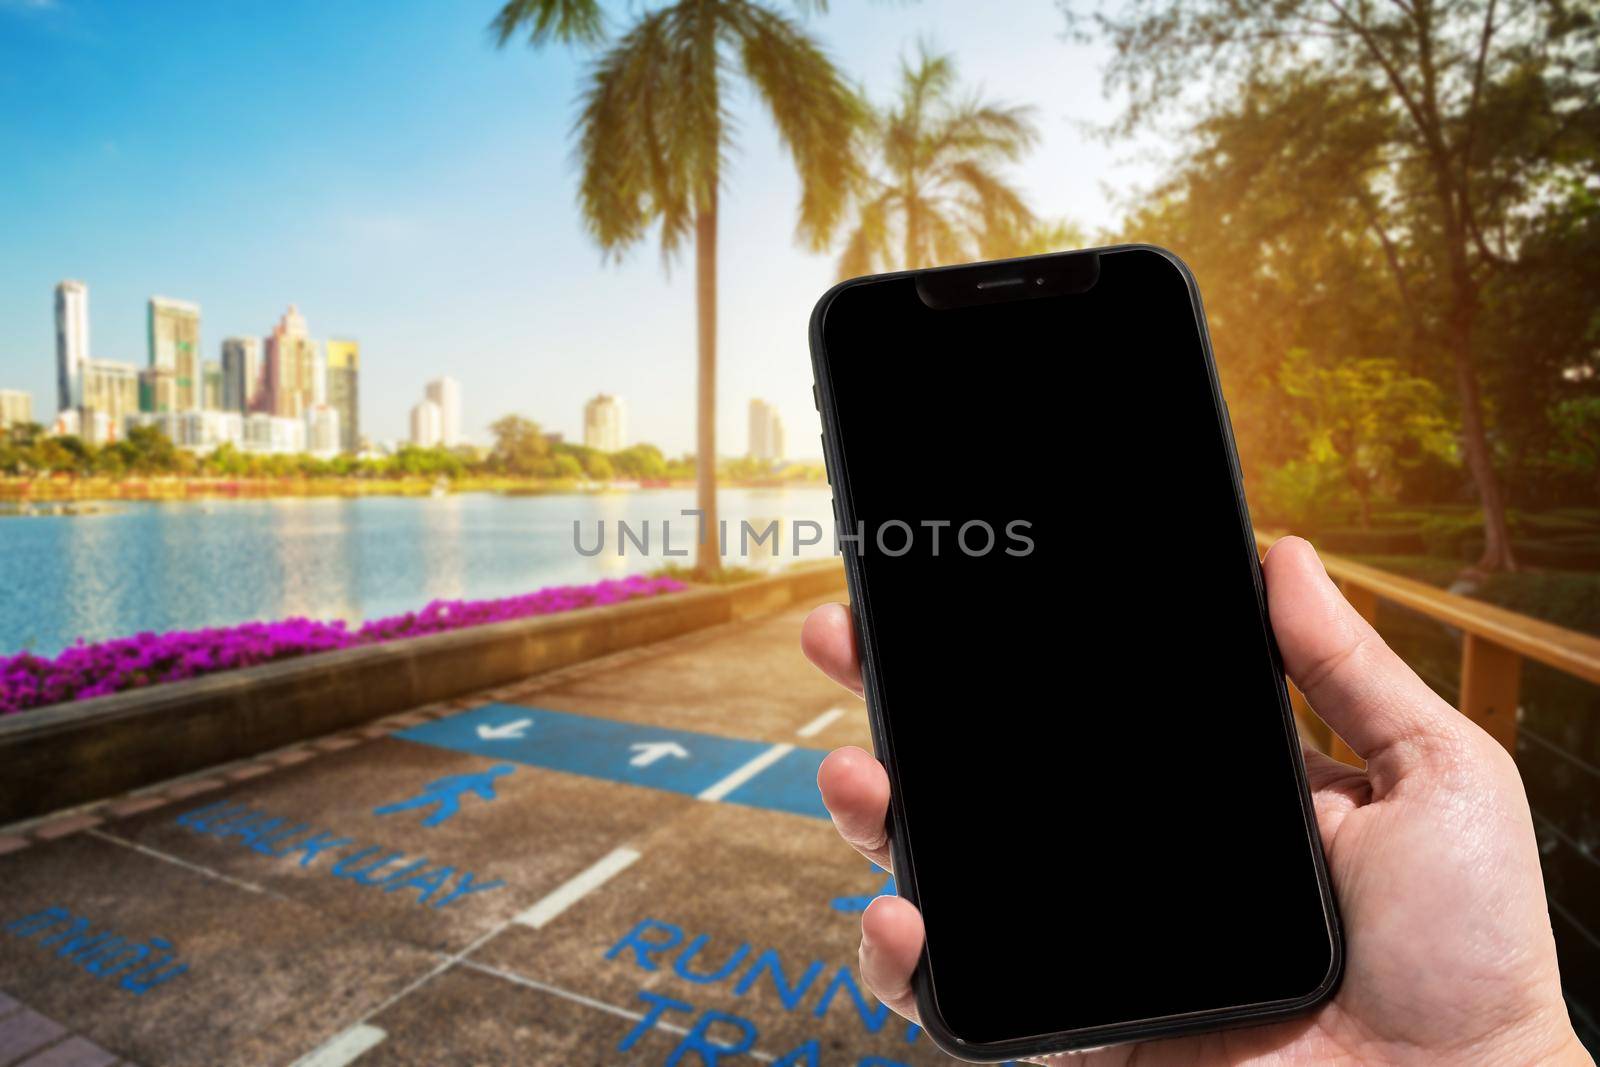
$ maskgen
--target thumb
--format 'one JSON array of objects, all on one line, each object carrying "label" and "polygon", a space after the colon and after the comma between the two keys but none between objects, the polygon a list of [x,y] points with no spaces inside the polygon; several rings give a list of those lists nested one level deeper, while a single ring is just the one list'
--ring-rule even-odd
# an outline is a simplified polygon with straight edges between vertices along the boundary
[{"label": "thumb", "polygon": [[1299,537],[1285,537],[1273,545],[1263,562],[1270,616],[1287,673],[1323,720],[1367,762],[1376,790],[1399,779],[1431,750],[1452,747],[1461,741],[1466,721],[1415,674],[1349,604],[1331,580],[1311,544]]}]

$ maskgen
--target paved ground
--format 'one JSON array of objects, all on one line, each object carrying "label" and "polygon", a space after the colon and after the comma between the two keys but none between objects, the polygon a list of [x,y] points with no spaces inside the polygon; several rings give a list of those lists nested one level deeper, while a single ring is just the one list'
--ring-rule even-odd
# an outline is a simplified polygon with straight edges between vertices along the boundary
[{"label": "paved ground", "polygon": [[[19,1013],[51,1023],[52,1063],[175,1065],[699,1064],[876,1065],[947,1062],[930,1044],[860,990],[854,964],[859,909],[887,880],[837,841],[814,794],[815,767],[828,747],[869,742],[863,707],[809,669],[795,646],[802,609],[613,657],[443,708],[436,707],[0,837],[0,984]],[[41,1052],[7,1052],[0,1016],[0,1067]]]}]

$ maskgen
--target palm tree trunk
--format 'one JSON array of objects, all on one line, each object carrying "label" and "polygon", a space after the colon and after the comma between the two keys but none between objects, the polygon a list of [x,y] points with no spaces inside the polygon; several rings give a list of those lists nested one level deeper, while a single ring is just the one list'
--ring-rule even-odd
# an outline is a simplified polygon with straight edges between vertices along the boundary
[{"label": "palm tree trunk", "polygon": [[696,289],[698,344],[698,421],[696,454],[697,506],[701,513],[700,538],[697,545],[695,575],[702,579],[712,579],[720,569],[719,535],[716,494],[716,362],[717,298],[717,206],[716,191],[714,186],[696,213]]},{"label": "palm tree trunk", "polygon": [[920,265],[917,261],[920,242],[920,231],[917,207],[913,198],[908,194],[906,198],[906,214],[904,244],[904,261],[901,268],[908,270],[915,269]]}]

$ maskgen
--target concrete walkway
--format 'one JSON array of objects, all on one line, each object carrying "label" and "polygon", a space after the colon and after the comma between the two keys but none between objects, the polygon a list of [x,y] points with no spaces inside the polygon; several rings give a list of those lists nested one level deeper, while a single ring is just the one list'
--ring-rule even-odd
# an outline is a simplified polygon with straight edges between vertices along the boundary
[{"label": "concrete walkway", "polygon": [[58,1028],[43,1046],[0,1057],[0,1067],[75,1048],[152,1067],[169,1065],[726,1064],[884,1065],[947,1062],[928,1042],[860,989],[854,963],[859,911],[887,880],[837,841],[814,795],[815,766],[829,747],[870,743],[862,705],[813,672],[796,649],[801,609],[656,645],[195,777],[0,840],[0,991]]}]

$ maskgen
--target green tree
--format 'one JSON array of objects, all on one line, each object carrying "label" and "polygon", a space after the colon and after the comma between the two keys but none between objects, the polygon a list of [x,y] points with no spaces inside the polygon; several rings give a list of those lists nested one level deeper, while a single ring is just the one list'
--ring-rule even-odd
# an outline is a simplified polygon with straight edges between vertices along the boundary
[{"label": "green tree", "polygon": [[30,447],[45,436],[45,426],[36,422],[18,422],[10,425],[7,429],[7,435],[11,443],[18,448],[26,448]]},{"label": "green tree", "polygon": [[24,463],[31,471],[50,472],[71,472],[77,470],[83,457],[83,446],[81,441],[74,437],[50,437],[39,437],[25,453]]},{"label": "green tree", "polygon": [[667,477],[667,463],[658,447],[648,444],[638,444],[614,454],[610,457],[617,471],[625,476],[637,479],[653,480]]},{"label": "green tree", "polygon": [[1184,158],[1127,219],[1121,237],[1168,246],[1180,253],[1198,277],[1247,483],[1262,486],[1269,473],[1280,484],[1286,463],[1304,458],[1278,379],[1285,352],[1302,347],[1325,353],[1383,352],[1398,359],[1409,374],[1431,376],[1427,353],[1415,346],[1402,299],[1388,280],[1384,245],[1370,226],[1356,179],[1363,170],[1380,164],[1373,127],[1386,121],[1367,93],[1357,98],[1324,81],[1288,80],[1246,88],[1190,128]]},{"label": "green tree", "polygon": [[495,442],[489,459],[496,469],[507,473],[528,476],[537,473],[547,464],[551,446],[536,422],[517,415],[507,415],[490,425],[490,430]]},{"label": "green tree", "polygon": [[587,460],[585,464],[586,473],[593,481],[607,482],[612,480],[615,476],[615,471],[611,462],[605,454],[595,451]]},{"label": "green tree", "polygon": [[1400,467],[1429,454],[1454,462],[1457,448],[1456,430],[1443,414],[1441,392],[1431,381],[1406,374],[1392,358],[1358,358],[1326,366],[1316,363],[1306,349],[1291,350],[1283,364],[1280,377],[1284,392],[1295,402],[1295,415],[1309,462],[1339,467],[1357,500],[1362,528],[1371,526],[1371,502],[1375,493],[1395,483]]},{"label": "green tree", "polygon": [[202,463],[203,470],[214,475],[229,477],[240,477],[248,472],[248,457],[229,442],[224,442],[207,455]]},{"label": "green tree", "polygon": [[94,474],[110,478],[119,478],[126,472],[128,450],[124,442],[115,442],[97,450],[93,457],[92,468]]},{"label": "green tree", "polygon": [[1578,493],[1588,500],[1593,481],[1585,477],[1582,467],[1552,457],[1571,456],[1573,417],[1590,408],[1600,393],[1600,306],[1593,297],[1600,289],[1600,151],[1590,162],[1597,176],[1586,183],[1573,180],[1532,219],[1530,233],[1519,243],[1516,269],[1500,271],[1485,288],[1486,309],[1483,354],[1485,393],[1493,399],[1493,412],[1507,480],[1522,507],[1561,505]]},{"label": "green tree", "polygon": [[921,48],[915,63],[902,61],[898,97],[891,106],[869,110],[868,134],[873,163],[856,187],[855,224],[845,242],[838,269],[845,278],[885,269],[911,269],[979,258],[1009,244],[1022,243],[1038,224],[1018,189],[1008,181],[1000,167],[1024,154],[1038,139],[1029,108],[992,104],[958,90],[956,65],[949,55],[932,55]]},{"label": "green tree", "polygon": [[553,476],[560,479],[575,480],[583,477],[584,469],[581,463],[574,457],[568,454],[559,454],[554,457],[553,464]]},{"label": "green tree", "polygon": [[180,452],[169,438],[157,428],[152,426],[136,426],[129,430],[124,440],[129,450],[127,468],[133,472],[145,476],[178,472],[185,466]]},{"label": "green tree", "polygon": [[718,569],[715,455],[718,198],[733,137],[726,106],[730,72],[739,71],[766,109],[794,163],[801,183],[797,237],[815,251],[825,249],[841,216],[844,198],[855,174],[855,146],[862,113],[861,104],[827,55],[798,22],[757,0],[682,0],[640,13],[619,40],[607,41],[598,0],[507,0],[491,26],[501,45],[522,34],[536,47],[555,41],[603,48],[585,85],[578,127],[581,212],[592,236],[608,255],[618,255],[658,227],[663,255],[670,260],[692,235],[694,241],[698,345],[698,504],[707,535],[697,548],[696,571],[708,578]]},{"label": "green tree", "polygon": [[[1090,23],[1115,47],[1107,82],[1127,94],[1124,128],[1154,121],[1175,101],[1194,101],[1193,86],[1204,84],[1208,100],[1231,101],[1255,88],[1292,82],[1326,85],[1351,98],[1365,99],[1375,116],[1372,167],[1351,172],[1348,196],[1362,202],[1415,336],[1441,365],[1439,376],[1452,381],[1461,423],[1463,453],[1485,515],[1485,569],[1514,569],[1506,507],[1481,386],[1481,335],[1485,283],[1512,264],[1530,207],[1546,196],[1552,178],[1569,175],[1586,152],[1592,166],[1592,142],[1600,105],[1593,88],[1600,20],[1565,4],[1501,5],[1495,0],[1405,0],[1392,4],[1349,3],[1344,0],[1289,0],[1267,5],[1238,4],[1230,0],[1157,0],[1094,16]],[[1085,26],[1064,1],[1071,24]]]},{"label": "green tree", "polygon": [[50,469],[77,474],[86,474],[92,471],[95,448],[77,435],[64,435],[46,440],[46,444],[54,444],[62,458],[57,460]]},{"label": "green tree", "polygon": [[1589,479],[1596,493],[1600,496],[1600,396],[1586,396],[1563,400],[1555,405],[1550,414],[1550,420],[1555,429],[1557,442],[1549,454],[1549,462],[1559,468],[1577,473]]}]

